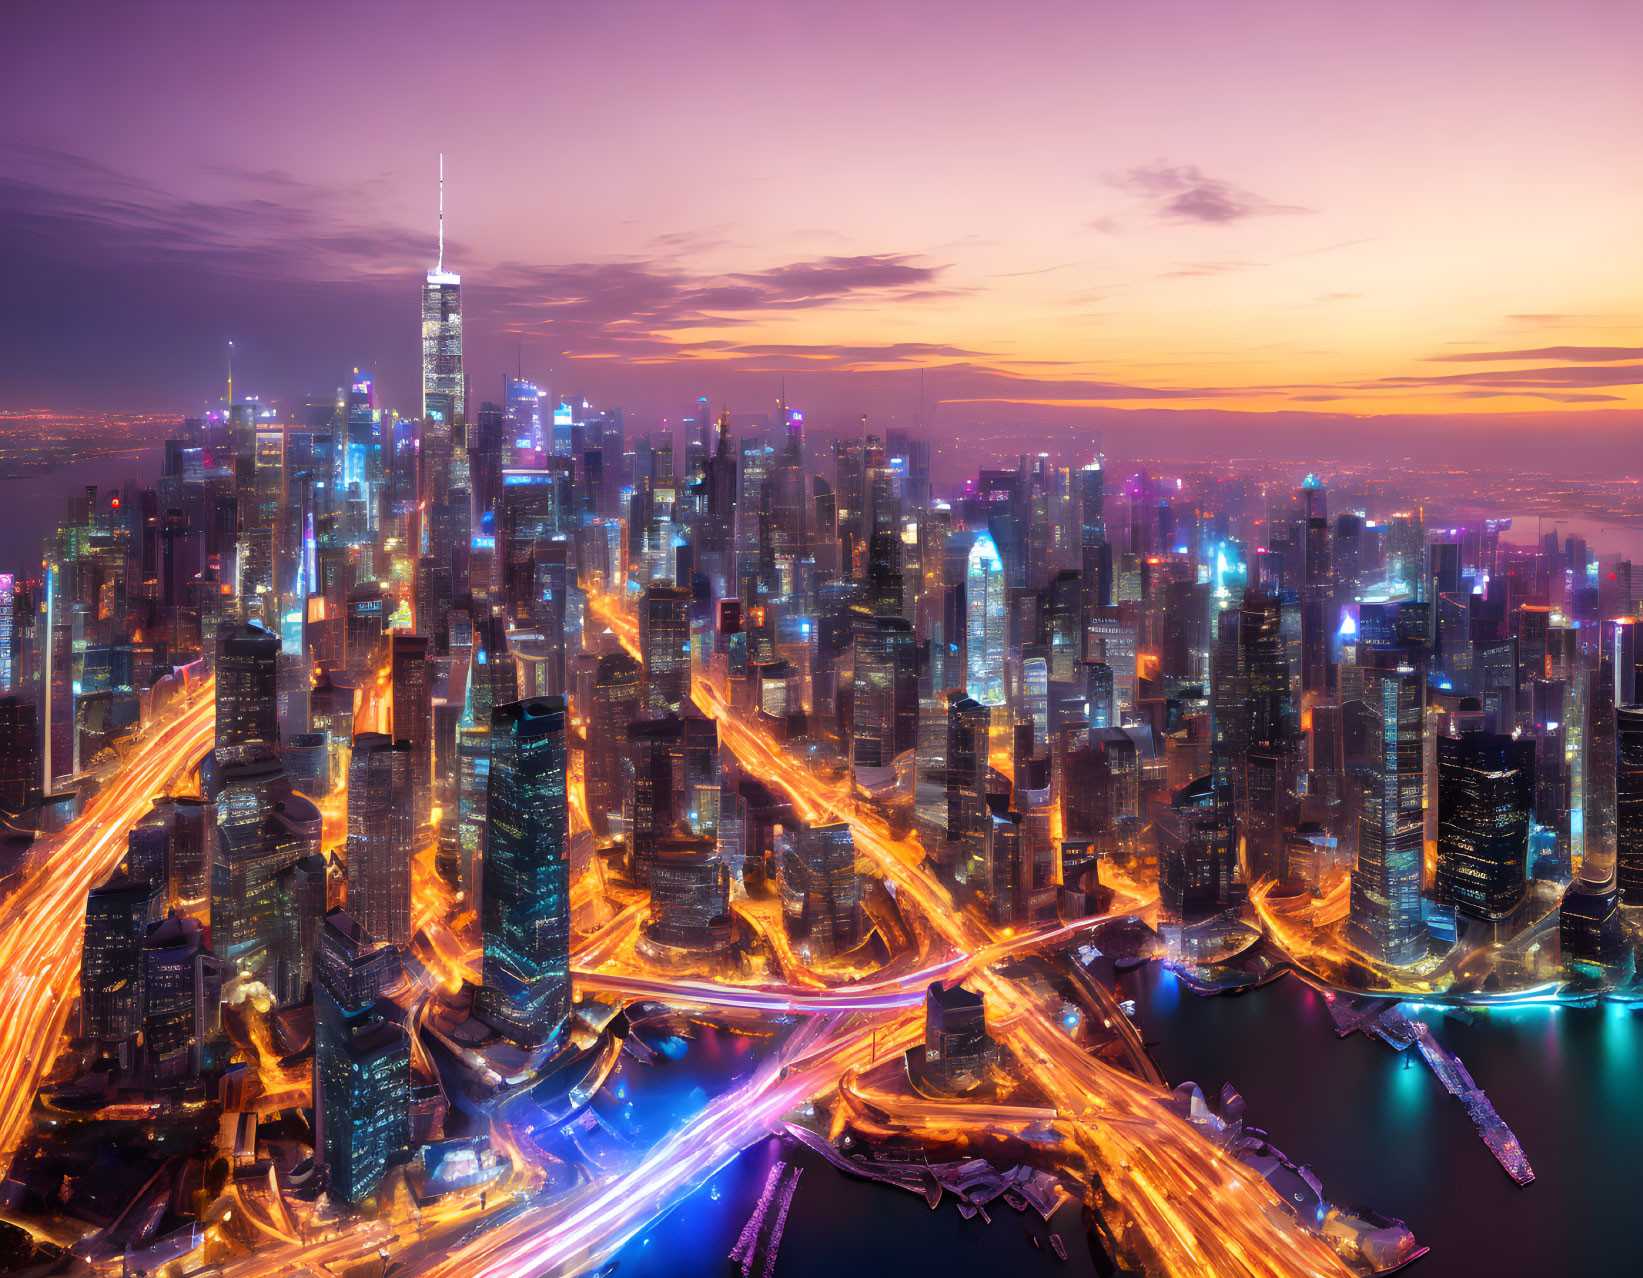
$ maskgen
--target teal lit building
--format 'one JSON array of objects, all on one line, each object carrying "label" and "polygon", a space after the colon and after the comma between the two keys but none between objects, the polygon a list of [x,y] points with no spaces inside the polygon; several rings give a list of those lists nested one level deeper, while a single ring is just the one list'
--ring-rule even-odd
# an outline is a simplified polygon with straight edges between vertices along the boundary
[{"label": "teal lit building", "polygon": [[522,700],[494,707],[491,718],[491,757],[487,788],[487,816],[480,917],[483,931],[483,986],[479,1000],[480,1015],[512,1042],[531,1047],[550,1040],[570,1013],[570,880],[565,700],[559,696]]}]

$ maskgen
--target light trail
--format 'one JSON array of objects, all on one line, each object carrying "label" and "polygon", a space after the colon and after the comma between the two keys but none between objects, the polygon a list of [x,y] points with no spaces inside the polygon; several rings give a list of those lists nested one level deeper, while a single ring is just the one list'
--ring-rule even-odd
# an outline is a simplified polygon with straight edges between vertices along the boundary
[{"label": "light trail", "polygon": [[195,764],[211,744],[216,723],[212,680],[197,689],[187,709],[168,723],[151,729],[124,765],[90,803],[85,813],[56,837],[41,865],[15,890],[0,912],[0,971],[7,973],[0,987],[0,1166],[8,1166],[24,1133],[35,1093],[57,1054],[79,977],[87,893],[110,874],[126,853],[128,833],[172,775]]},{"label": "light trail", "polygon": [[836,1034],[829,1022],[813,1021],[814,1031],[797,1039],[796,1059],[781,1063],[792,1045],[764,1064],[742,1088],[718,1098],[695,1120],[656,1146],[637,1168],[612,1182],[595,1186],[567,1213],[548,1208],[528,1212],[451,1255],[445,1263],[425,1271],[433,1278],[549,1278],[594,1267],[619,1250],[633,1235],[777,1125],[783,1115],[816,1094],[830,1089],[844,1070],[872,1063],[877,1051],[904,1049],[918,1039],[922,1029],[920,1017],[908,1014],[889,1027],[864,1025]]},{"label": "light trail", "polygon": [[[439,1212],[436,1236],[397,1248],[400,1262],[444,1278],[518,1278],[573,1273],[597,1265],[808,1099],[835,1089],[842,1078],[920,1040],[923,988],[933,979],[967,974],[987,998],[992,1026],[1061,1117],[1056,1126],[1096,1170],[1116,1205],[1127,1248],[1164,1272],[1186,1275],[1339,1276],[1345,1270],[1324,1245],[1294,1224],[1263,1180],[1218,1150],[1159,1104],[1160,1090],[1091,1058],[1056,1027],[1030,991],[998,976],[992,965],[1014,953],[1066,940],[1098,918],[1002,937],[959,909],[913,840],[894,840],[857,812],[841,788],[820,782],[734,715],[717,690],[699,680],[692,693],[747,769],[786,790],[807,820],[846,820],[861,851],[949,946],[953,957],[914,973],[822,989],[754,987],[633,974],[578,971],[579,985],[673,1002],[772,1012],[814,1011],[779,1055],[651,1150],[634,1169],[590,1183],[553,1202],[531,1205],[466,1243],[449,1236],[483,1217],[473,1202]],[[53,852],[53,861],[76,850],[77,881],[60,885],[58,906],[3,921],[8,948],[22,935],[42,931],[28,919],[59,917],[70,940],[51,964],[43,992],[64,991],[77,972],[85,890],[113,865],[155,782],[184,755],[209,745],[212,712],[208,701],[142,747],[92,811],[109,826],[83,820]],[[383,1221],[339,1221],[340,1233],[305,1243],[276,1243],[229,1265],[234,1274],[273,1275],[355,1254],[384,1235]],[[638,928],[643,911],[630,906],[579,947],[577,967],[607,961],[615,944]],[[35,1035],[55,1046],[70,999],[34,991]],[[15,1109],[5,1129],[14,1140],[49,1057],[42,1051],[21,1085],[7,1090]],[[8,1068],[16,1071],[27,1036],[13,1016],[5,1028]],[[633,648],[636,626],[607,610],[613,631]],[[437,934],[437,902],[424,898],[418,915]],[[1043,1117],[988,1108],[989,1122]],[[0,994],[0,1015],[19,994],[15,975]]]},{"label": "light trail", "polygon": [[[1313,1278],[1347,1273],[1343,1263],[1318,1238],[1299,1227],[1261,1176],[1226,1156],[1161,1104],[1162,1090],[1093,1059],[1054,1026],[1051,1016],[1034,1004],[1029,993],[985,966],[972,970],[974,984],[987,1000],[990,1022],[1034,1082],[1076,1126],[1079,1141],[1122,1215],[1127,1245],[1171,1275]],[[719,721],[721,737],[745,764],[785,787],[808,820],[821,816],[850,822],[858,846],[898,888],[898,900],[919,906],[932,926],[960,951],[978,954],[996,940],[987,927],[958,909],[948,890],[931,875],[921,849],[909,841],[892,841],[839,797],[838,789],[825,787],[738,719],[708,681],[693,681],[693,695],[702,711]],[[637,647],[637,625],[600,596],[589,603],[630,651]]]},{"label": "light trail", "polygon": [[577,982],[581,989],[620,994],[664,1002],[755,1011],[833,1013],[891,1010],[922,1004],[926,995],[923,985],[873,994],[829,993],[776,990],[691,980],[673,980],[621,974],[577,973]]}]

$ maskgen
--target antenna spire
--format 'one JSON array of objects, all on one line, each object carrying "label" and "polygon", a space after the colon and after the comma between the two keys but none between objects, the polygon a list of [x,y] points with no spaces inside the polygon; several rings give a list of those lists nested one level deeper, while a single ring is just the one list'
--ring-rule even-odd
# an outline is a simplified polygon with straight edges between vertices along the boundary
[{"label": "antenna spire", "polygon": [[439,156],[438,205],[438,255],[437,270],[443,273],[443,155],[441,152]]},{"label": "antenna spire", "polygon": [[230,410],[233,406],[232,391],[233,376],[232,371],[232,355],[234,343],[230,338],[227,344],[227,404]]}]

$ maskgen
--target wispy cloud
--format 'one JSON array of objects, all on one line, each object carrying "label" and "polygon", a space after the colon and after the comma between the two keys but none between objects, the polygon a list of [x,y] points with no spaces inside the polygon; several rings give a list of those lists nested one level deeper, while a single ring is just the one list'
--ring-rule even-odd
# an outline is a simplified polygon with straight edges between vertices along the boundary
[{"label": "wispy cloud", "polygon": [[1577,365],[1495,370],[1428,376],[1410,375],[1385,377],[1354,385],[1356,389],[1373,390],[1385,388],[1448,389],[1480,388],[1508,393],[1533,393],[1539,391],[1566,392],[1598,388],[1643,385],[1643,363],[1589,366]]},{"label": "wispy cloud", "polygon": [[1426,356],[1426,360],[1433,362],[1504,362],[1558,360],[1580,363],[1604,363],[1643,359],[1643,347],[1601,346],[1554,346],[1530,349],[1454,353]]},{"label": "wispy cloud", "polygon": [[[1258,216],[1311,213],[1315,211],[1301,206],[1278,203],[1229,181],[1207,177],[1196,164],[1174,165],[1160,163],[1133,167],[1118,177],[1109,179],[1110,184],[1135,196],[1159,219],[1164,221],[1225,226]],[[1110,224],[1098,229],[1112,230]]]},{"label": "wispy cloud", "polygon": [[818,308],[916,302],[949,295],[940,278],[946,268],[901,253],[803,259],[751,272],[700,274],[660,259],[544,265],[509,263],[484,273],[472,293],[504,331],[540,334],[565,354],[641,357],[718,350],[719,344],[685,341],[679,335],[689,330],[722,329]]},{"label": "wispy cloud", "polygon": [[[0,315],[0,348],[45,381],[63,383],[88,361],[144,400],[161,380],[174,385],[180,366],[212,367],[229,332],[241,341],[249,378],[259,351],[284,385],[323,391],[353,362],[373,363],[385,388],[412,383],[416,344],[405,339],[421,270],[432,263],[431,236],[378,217],[368,192],[323,189],[285,174],[216,167],[207,174],[218,198],[187,198],[84,157],[34,149],[0,153],[0,220],[19,259],[8,286],[27,302]],[[447,241],[447,259],[463,263],[470,361],[477,372],[493,346],[525,337],[558,368],[576,359],[651,365],[712,359],[753,367],[783,360],[846,370],[978,357],[957,347],[917,343],[841,346],[830,356],[769,345],[738,352],[727,333],[817,309],[905,305],[949,295],[945,264],[902,252],[798,256],[746,271],[712,272],[692,268],[692,255],[722,247],[729,225],[656,236],[645,256],[607,261],[477,264],[466,246]]]}]

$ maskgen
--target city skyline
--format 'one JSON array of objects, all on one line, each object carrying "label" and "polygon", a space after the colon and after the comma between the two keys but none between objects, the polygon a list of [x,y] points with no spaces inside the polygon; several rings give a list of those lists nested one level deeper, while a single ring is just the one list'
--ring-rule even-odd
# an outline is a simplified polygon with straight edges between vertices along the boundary
[{"label": "city skyline", "polygon": [[1643,1133],[1643,455],[1635,203],[1643,117],[1628,49],[1643,19],[1619,7],[1219,5],[626,5],[584,10],[486,6],[93,7],[19,17],[23,72],[0,88],[1,357],[0,662],[0,1268],[9,1273],[466,1278],[1127,1274],[1156,1278],[1386,1278],[1434,1251],[1454,1275],[1619,1271],[1635,1249],[1633,1170]]},{"label": "city skyline", "polygon": [[[374,26],[364,10],[308,10],[308,21],[180,6],[152,24],[109,9],[91,42],[72,15],[15,14],[21,66],[1,90],[7,175],[0,196],[15,264],[7,346],[20,357],[6,407],[196,410],[217,396],[230,337],[244,387],[290,404],[334,390],[350,364],[374,368],[388,406],[418,411],[416,345],[405,341],[406,275],[435,265],[438,155],[447,165],[447,266],[464,277],[470,393],[498,400],[505,372],[675,421],[698,394],[742,404],[772,402],[782,381],[823,420],[910,420],[924,395],[925,421],[1129,422],[1136,409],[1165,409],[1212,430],[1350,432],[1335,414],[1386,414],[1391,438],[1436,421],[1528,434],[1571,425],[1598,441],[1635,425],[1643,366],[1643,252],[1634,243],[1643,92],[1618,66],[1643,20],[1625,5],[1581,5],[1551,25],[1530,5],[1380,8],[1373,21],[1344,9],[1048,6],[1006,24],[966,7],[941,25],[921,6],[874,10],[725,5],[598,14],[495,8],[496,42],[485,23],[434,26],[431,10]],[[413,105],[431,55],[454,86],[435,111]],[[254,89],[216,93],[211,68],[231,63]],[[72,57],[94,87],[49,74]],[[289,71],[327,92],[279,91]],[[380,74],[348,75],[362,55]]]}]

